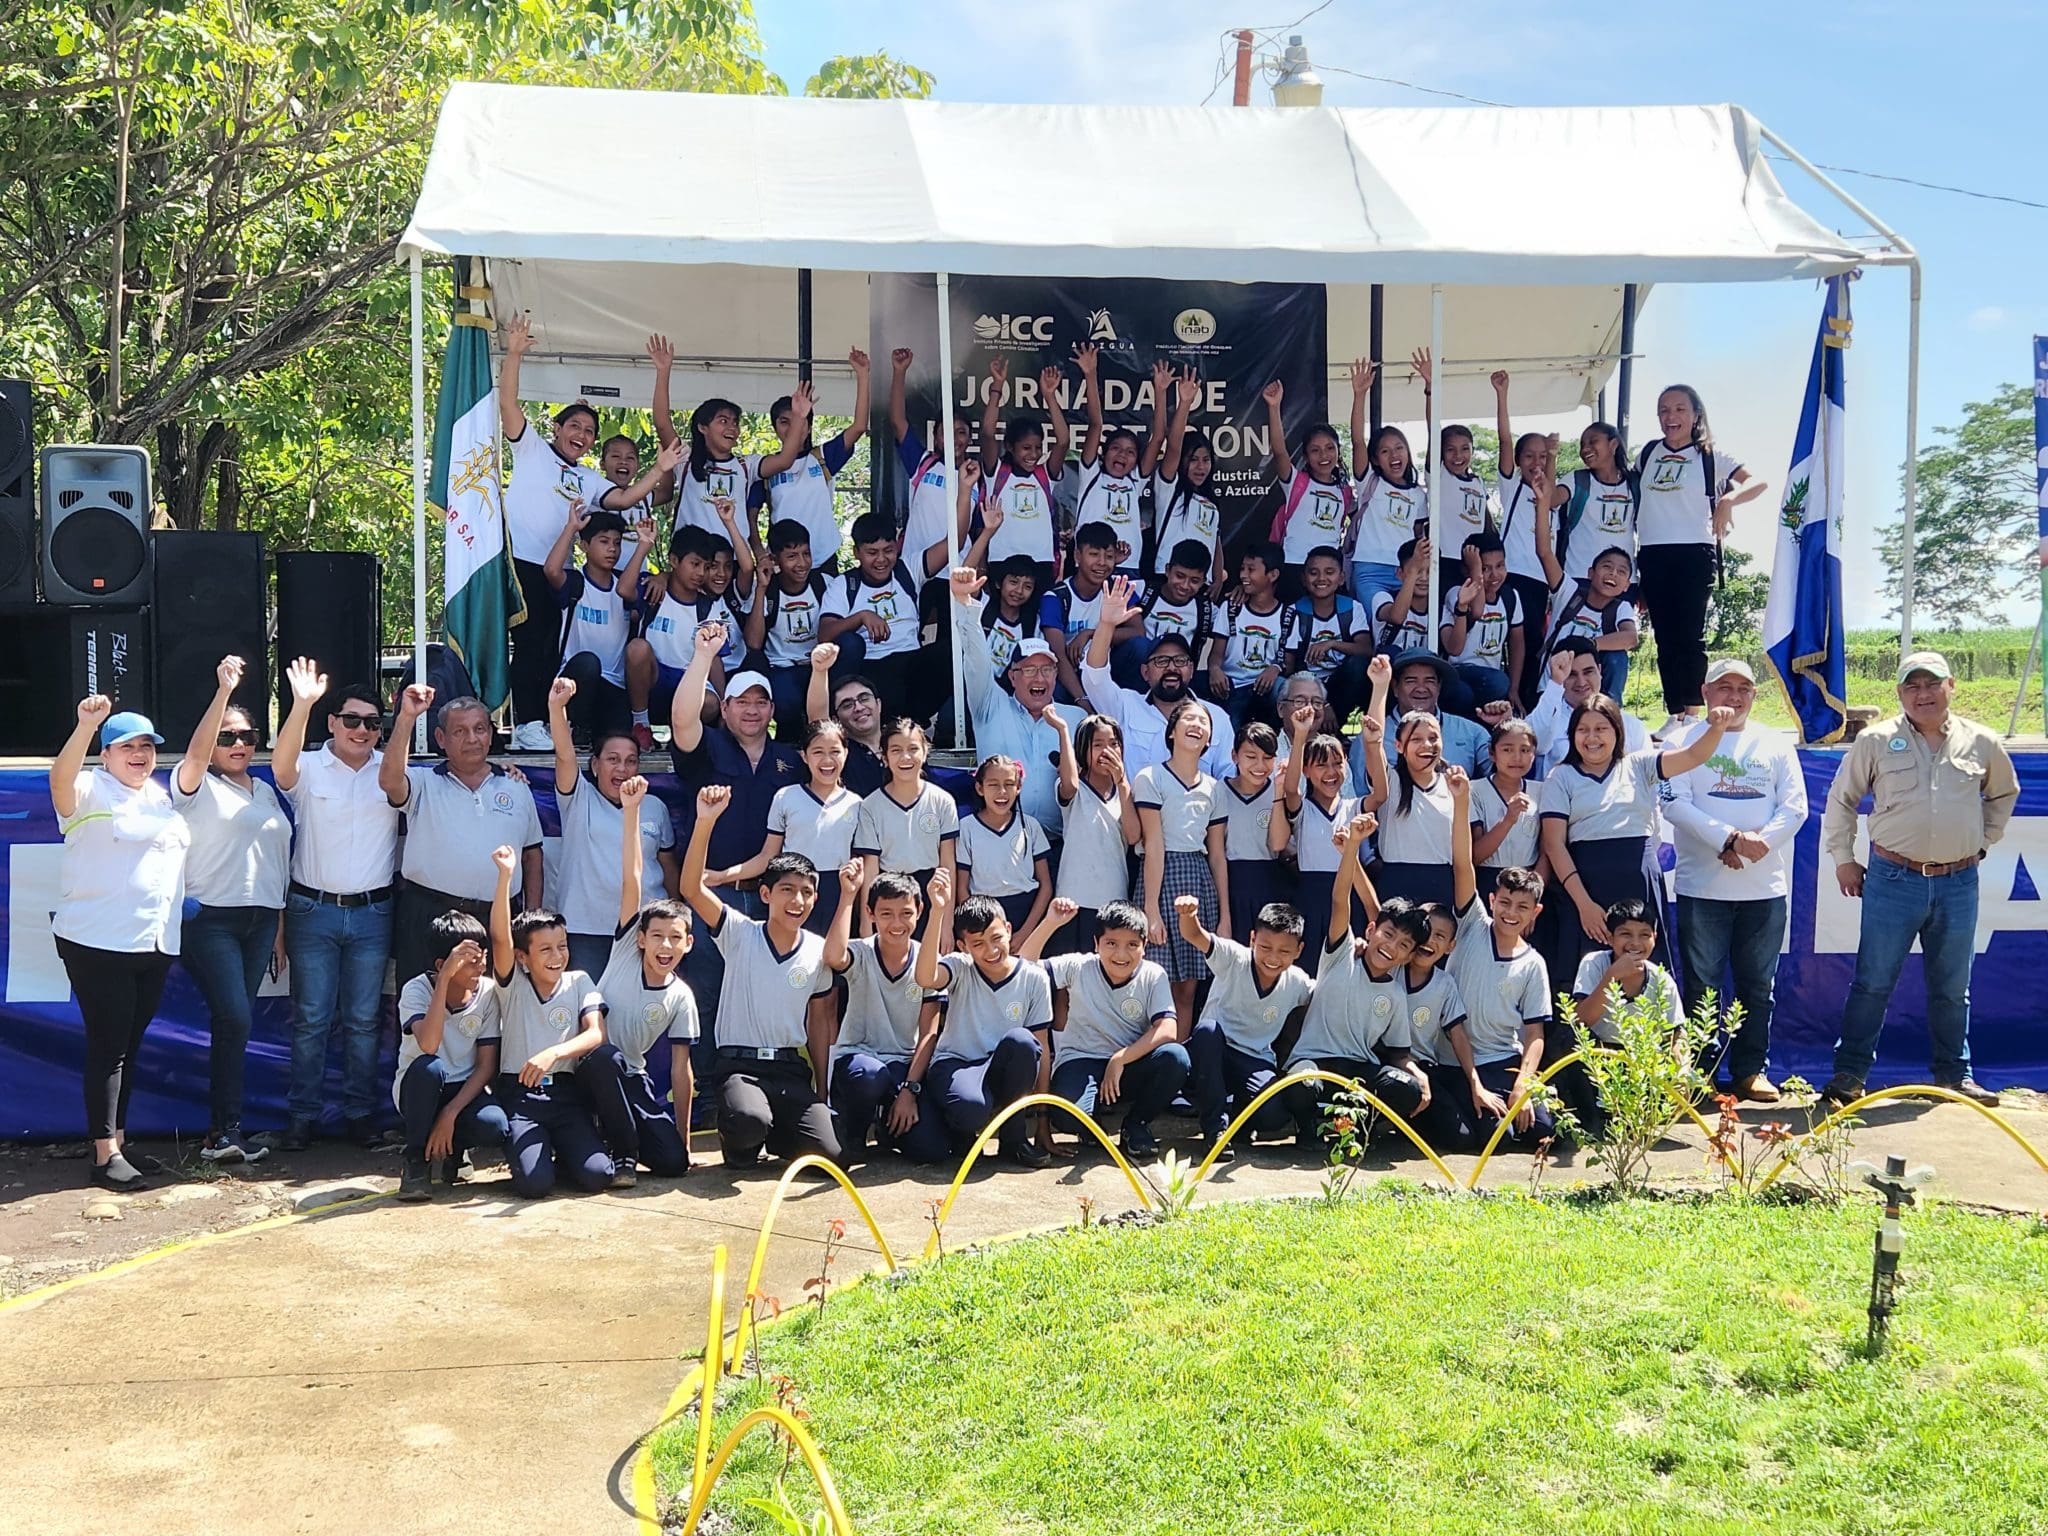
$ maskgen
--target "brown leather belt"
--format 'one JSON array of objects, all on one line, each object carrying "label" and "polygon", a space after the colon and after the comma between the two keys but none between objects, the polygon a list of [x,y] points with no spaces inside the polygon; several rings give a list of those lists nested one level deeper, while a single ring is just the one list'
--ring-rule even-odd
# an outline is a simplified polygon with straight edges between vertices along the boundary
[{"label": "brown leather belt", "polygon": [[1872,853],[1888,862],[1909,868],[1927,878],[1939,877],[1959,872],[1976,866],[1982,858],[1981,852],[1960,860],[1945,862],[1926,862],[1915,860],[1873,843],[1869,846]]}]

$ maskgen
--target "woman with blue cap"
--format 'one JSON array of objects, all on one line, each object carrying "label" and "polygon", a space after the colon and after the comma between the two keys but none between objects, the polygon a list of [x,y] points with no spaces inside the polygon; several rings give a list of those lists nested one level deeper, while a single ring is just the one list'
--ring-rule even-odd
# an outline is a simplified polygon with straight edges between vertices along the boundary
[{"label": "woman with blue cap", "polygon": [[[166,790],[153,780],[160,737],[147,717],[135,712],[114,713],[109,698],[95,694],[78,703],[76,726],[50,769],[51,798],[65,837],[52,933],[78,1001],[85,1032],[84,1093],[88,1131],[94,1143],[91,1183],[120,1192],[147,1188],[143,1175],[162,1166],[144,1154],[124,1155],[125,1125],[139,1049],[179,950],[189,832]],[[101,750],[100,766],[88,772],[85,758],[96,732]]]}]

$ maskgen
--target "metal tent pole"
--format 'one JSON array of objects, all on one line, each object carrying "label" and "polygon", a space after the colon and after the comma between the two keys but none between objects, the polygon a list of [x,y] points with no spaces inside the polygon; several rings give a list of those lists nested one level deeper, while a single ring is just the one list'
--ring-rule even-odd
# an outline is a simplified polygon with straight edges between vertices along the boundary
[{"label": "metal tent pole", "polygon": [[1917,491],[1917,427],[1921,324],[1922,277],[1920,264],[1916,256],[1909,266],[1909,336],[1906,395],[1906,426],[1907,446],[1904,472],[1902,532],[1903,549],[1900,570],[1901,612],[1900,659],[1913,651]]},{"label": "metal tent pole", "polygon": [[[959,468],[955,461],[955,418],[952,388],[954,372],[950,317],[950,278],[947,272],[936,273],[936,292],[941,410],[941,455],[946,468],[947,504],[945,522],[948,555],[947,576],[961,561],[957,508],[959,489]],[[953,745],[956,749],[966,746],[966,711],[960,635],[950,594],[943,605],[952,663]]]},{"label": "metal tent pole", "polygon": [[1637,289],[1635,284],[1630,283],[1623,286],[1623,310],[1621,319],[1620,356],[1616,397],[1617,415],[1614,424],[1624,443],[1628,442],[1628,424],[1631,402]]},{"label": "metal tent pole", "polygon": [[[1384,352],[1384,285],[1374,284],[1370,288],[1369,311],[1369,354],[1376,368],[1369,392],[1369,430],[1376,435],[1383,424],[1384,386],[1384,369],[1381,365]],[[1354,455],[1357,451],[1357,445],[1353,445]]]},{"label": "metal tent pole", "polygon": [[799,379],[808,384],[813,379],[813,275],[811,269],[799,269],[797,275],[797,354]]},{"label": "metal tent pole", "polygon": [[[427,535],[426,502],[427,480],[424,390],[422,258],[416,250],[409,257],[413,496],[413,654],[415,683],[425,683],[427,676]],[[422,714],[416,726],[414,751],[425,751],[427,715]]]},{"label": "metal tent pole", "polygon": [[[1429,604],[1426,619],[1427,648],[1436,653],[1440,645],[1438,617],[1442,604],[1439,532],[1443,497],[1441,454],[1433,451],[1428,455],[1431,468],[1428,498],[1428,523],[1432,557],[1428,563]],[[1438,375],[1447,376],[1444,349],[1444,298],[1442,285],[1431,285],[1431,358]],[[1438,441],[1438,404],[1433,389],[1427,396],[1427,441],[1433,450]]]}]

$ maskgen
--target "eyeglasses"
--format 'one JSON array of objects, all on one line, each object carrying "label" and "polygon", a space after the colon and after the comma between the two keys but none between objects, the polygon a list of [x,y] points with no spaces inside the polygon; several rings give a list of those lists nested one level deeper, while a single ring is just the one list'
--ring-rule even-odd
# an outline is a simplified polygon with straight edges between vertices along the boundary
[{"label": "eyeglasses", "polygon": [[1192,658],[1181,655],[1156,655],[1149,660],[1151,664],[1165,670],[1187,671],[1192,669]]},{"label": "eyeglasses", "polygon": [[228,729],[221,730],[216,736],[216,745],[223,748],[231,747],[239,744],[253,747],[260,745],[260,733],[254,728],[240,730]]},{"label": "eyeglasses", "polygon": [[368,731],[380,731],[382,726],[382,715],[355,713],[340,713],[335,717],[345,729]]},{"label": "eyeglasses", "polygon": [[835,708],[843,708],[850,705],[874,704],[878,702],[878,696],[871,691],[864,690],[842,695],[837,702]]}]

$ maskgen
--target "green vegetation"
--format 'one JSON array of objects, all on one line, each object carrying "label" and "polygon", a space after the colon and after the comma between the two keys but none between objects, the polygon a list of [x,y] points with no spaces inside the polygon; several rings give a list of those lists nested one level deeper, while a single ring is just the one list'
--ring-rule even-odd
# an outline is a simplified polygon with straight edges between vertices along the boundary
[{"label": "green vegetation", "polygon": [[[1201,1536],[1259,1532],[1778,1533],[2017,1533],[2048,1528],[2048,1247],[2038,1223],[1937,1208],[1909,1213],[1901,1309],[1883,1357],[1863,1353],[1873,1205],[1787,1206],[1723,1199],[1629,1202],[1421,1196],[1384,1187],[1360,1201],[1221,1206],[1145,1230],[1100,1226],[960,1256],[848,1292],[765,1337],[766,1369],[791,1380],[858,1527],[865,1533]],[[768,1496],[784,1455],[763,1433],[736,1456],[712,1503],[736,1532],[772,1529],[743,1499]],[[688,1483],[693,1419],[683,1418],[655,1441],[657,1476],[669,1496]],[[772,1384],[735,1384],[720,1423],[774,1398]],[[799,1463],[788,1489],[799,1508],[816,1504]]]}]

